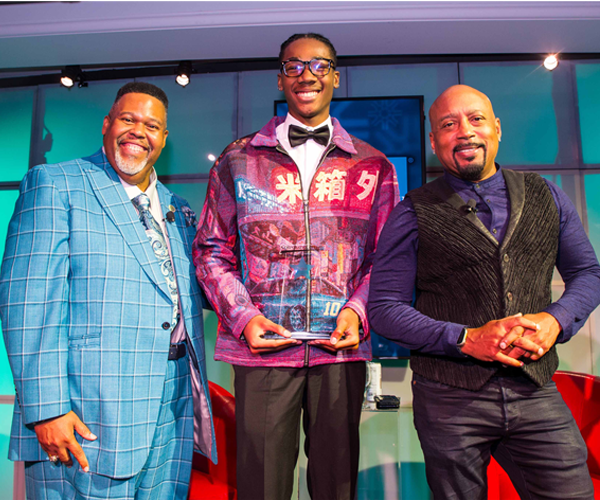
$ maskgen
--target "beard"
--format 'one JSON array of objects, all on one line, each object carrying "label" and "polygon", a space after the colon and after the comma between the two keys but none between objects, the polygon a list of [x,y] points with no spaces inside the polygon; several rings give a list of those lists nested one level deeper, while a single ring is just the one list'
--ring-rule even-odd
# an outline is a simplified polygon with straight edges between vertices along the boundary
[{"label": "beard", "polygon": [[148,156],[142,160],[127,159],[121,155],[119,148],[116,149],[115,156],[115,161],[119,170],[123,173],[131,176],[136,174],[142,171],[146,166],[148,162]]},{"label": "beard", "polygon": [[461,165],[456,157],[454,159],[456,170],[460,174],[459,177],[464,180],[468,181],[473,182],[481,180],[482,175],[486,164],[487,156],[487,149],[484,144],[480,146],[483,150],[483,157],[481,162],[475,162],[475,156],[471,159],[468,158],[462,161],[466,161],[469,163],[466,165]]}]

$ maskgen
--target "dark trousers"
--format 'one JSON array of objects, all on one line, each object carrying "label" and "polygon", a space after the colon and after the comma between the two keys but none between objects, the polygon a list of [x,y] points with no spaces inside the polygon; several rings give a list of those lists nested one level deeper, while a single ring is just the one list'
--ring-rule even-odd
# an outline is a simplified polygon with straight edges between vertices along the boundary
[{"label": "dark trousers", "polygon": [[415,424],[425,457],[427,480],[436,500],[448,499],[469,500],[487,499],[487,484],[486,473],[491,453],[506,470],[523,500],[538,499],[574,500],[579,499],[593,500],[593,487],[586,463],[587,449],[570,411],[551,380],[541,389],[524,377],[494,377],[480,391],[470,391],[451,387],[425,379],[415,374],[413,378],[413,405]]},{"label": "dark trousers", "polygon": [[304,368],[283,368],[234,366],[235,372],[236,419],[237,431],[237,480],[239,500],[288,500],[293,492],[293,473],[298,458],[301,409],[304,410],[303,427],[306,435],[305,452],[308,458],[307,476],[309,492],[313,500],[355,500],[359,453],[359,426],[365,383],[366,368],[364,362],[348,362]]}]

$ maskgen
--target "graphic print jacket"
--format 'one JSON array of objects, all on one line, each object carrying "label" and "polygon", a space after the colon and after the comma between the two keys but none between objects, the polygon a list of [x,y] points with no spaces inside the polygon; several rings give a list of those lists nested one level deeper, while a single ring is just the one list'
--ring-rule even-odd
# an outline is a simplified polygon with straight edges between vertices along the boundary
[{"label": "graphic print jacket", "polygon": [[[235,365],[297,367],[372,359],[366,310],[370,272],[378,238],[385,222],[398,200],[398,189],[394,167],[381,152],[347,133],[334,117],[332,139],[311,182],[308,199],[303,201],[301,181],[297,166],[277,141],[276,128],[285,118],[275,117],[257,133],[238,140],[228,146],[211,169],[205,205],[199,222],[193,253],[197,278],[219,318],[215,358]],[[260,314],[292,331],[334,332],[339,311],[350,306],[362,321],[359,349],[340,351],[335,355],[305,343],[274,353],[252,355],[243,337],[243,329],[253,317]]]}]

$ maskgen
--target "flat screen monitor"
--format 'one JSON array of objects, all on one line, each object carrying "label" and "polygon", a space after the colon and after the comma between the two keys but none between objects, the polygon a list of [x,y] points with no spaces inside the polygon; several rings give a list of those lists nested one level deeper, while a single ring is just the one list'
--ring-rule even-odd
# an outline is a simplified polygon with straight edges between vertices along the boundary
[{"label": "flat screen monitor", "polygon": [[[333,98],[329,114],[339,120],[342,126],[351,134],[367,142],[385,154],[396,169],[401,200],[408,191],[421,186],[425,181],[425,157],[423,96],[395,96],[391,97],[356,98]],[[371,338],[373,357],[380,359],[393,359],[409,357],[409,351],[371,331]],[[287,103],[283,101],[275,101],[275,116],[285,116],[288,110]]]}]

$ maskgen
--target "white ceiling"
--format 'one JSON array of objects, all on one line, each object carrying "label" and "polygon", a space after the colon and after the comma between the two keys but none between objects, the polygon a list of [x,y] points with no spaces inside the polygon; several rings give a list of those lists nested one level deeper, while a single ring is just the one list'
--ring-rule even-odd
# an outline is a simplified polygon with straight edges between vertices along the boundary
[{"label": "white ceiling", "polygon": [[280,43],[294,32],[316,31],[330,38],[341,55],[414,54],[476,54],[495,53],[600,52],[600,2],[467,2],[437,1],[381,2],[349,1],[191,2],[83,2],[0,4],[0,70],[5,72],[29,68],[55,68],[70,64],[95,65],[142,63],[162,61],[230,59],[276,57]]}]

